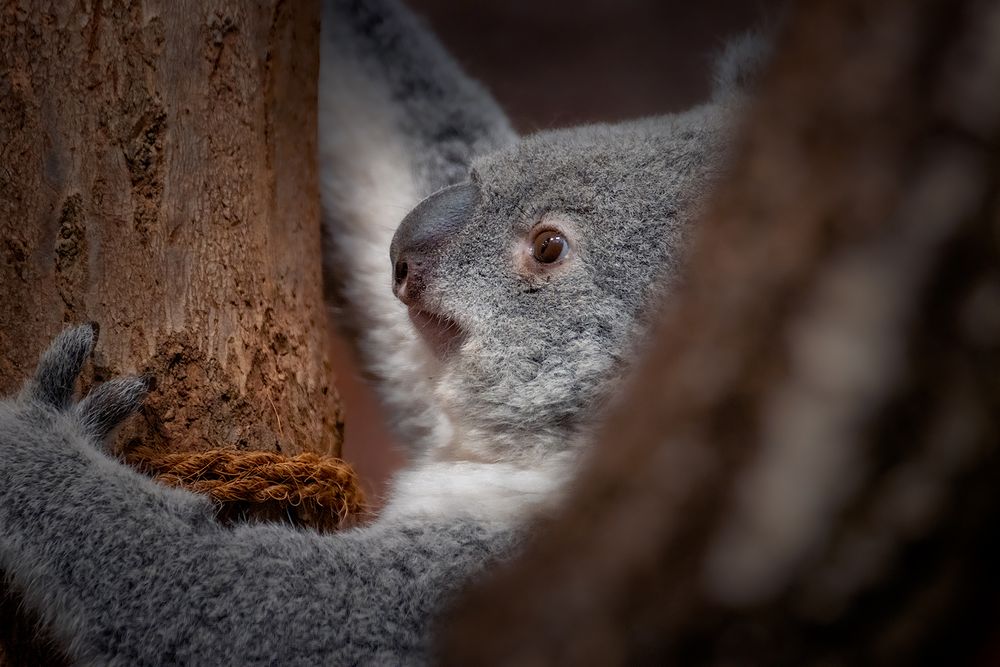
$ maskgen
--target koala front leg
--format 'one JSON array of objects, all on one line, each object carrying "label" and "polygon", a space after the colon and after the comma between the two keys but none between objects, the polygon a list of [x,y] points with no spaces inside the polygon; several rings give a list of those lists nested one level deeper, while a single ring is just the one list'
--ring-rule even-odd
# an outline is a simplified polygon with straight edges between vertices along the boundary
[{"label": "koala front leg", "polygon": [[512,541],[504,532],[470,522],[383,523],[331,536],[284,526],[251,524],[226,527],[215,521],[213,506],[205,497],[159,485],[99,451],[108,433],[139,406],[149,386],[143,378],[122,378],[102,384],[77,404],[72,401],[76,379],[95,342],[96,331],[90,326],[67,330],[55,340],[18,397],[0,402],[0,571],[77,663],[108,665],[213,664],[407,664],[426,661],[430,625],[442,599],[494,554],[506,552]]},{"label": "koala front leg", "polygon": [[73,401],[77,378],[96,342],[97,326],[83,325],[62,332],[43,355],[36,370],[17,397],[0,402],[0,570],[23,595],[27,605],[35,609],[78,659],[105,654],[95,646],[122,628],[121,615],[137,597],[127,589],[136,585],[136,568],[143,559],[141,534],[129,532],[137,520],[145,525],[147,538],[168,526],[176,538],[193,532],[196,526],[212,523],[212,507],[206,499],[161,487],[102,453],[109,432],[138,409],[150,388],[148,378],[124,377],[101,384],[80,402]]}]

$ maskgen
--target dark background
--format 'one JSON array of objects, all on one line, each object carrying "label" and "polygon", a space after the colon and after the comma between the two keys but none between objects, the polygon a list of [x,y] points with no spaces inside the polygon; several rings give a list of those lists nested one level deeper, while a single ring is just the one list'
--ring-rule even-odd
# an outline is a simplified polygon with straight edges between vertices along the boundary
[{"label": "dark background", "polygon": [[[711,65],[727,40],[773,15],[778,1],[700,0],[692,3],[649,0],[521,0],[461,2],[442,0],[411,0],[408,4],[423,16],[469,74],[486,84],[521,133],[592,122],[609,122],[682,110],[705,100],[711,91]],[[371,392],[359,378],[346,345],[337,340],[337,383],[347,408],[344,456],[357,468],[374,499],[384,492],[387,475],[404,461],[402,453],[394,447]]]}]

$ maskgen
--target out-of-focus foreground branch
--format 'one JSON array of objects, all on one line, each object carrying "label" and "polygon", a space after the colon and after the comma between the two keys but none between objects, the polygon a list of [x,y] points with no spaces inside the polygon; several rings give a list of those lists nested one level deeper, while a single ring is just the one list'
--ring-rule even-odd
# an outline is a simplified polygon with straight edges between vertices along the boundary
[{"label": "out-of-focus foreground branch", "polygon": [[748,110],[732,166],[702,222],[687,285],[672,297],[656,342],[578,482],[562,515],[543,524],[524,555],[463,599],[442,632],[445,664],[847,664],[988,661],[1000,635],[1000,490],[1000,148],[1000,3],[968,0],[813,0],[793,10],[757,99]]}]

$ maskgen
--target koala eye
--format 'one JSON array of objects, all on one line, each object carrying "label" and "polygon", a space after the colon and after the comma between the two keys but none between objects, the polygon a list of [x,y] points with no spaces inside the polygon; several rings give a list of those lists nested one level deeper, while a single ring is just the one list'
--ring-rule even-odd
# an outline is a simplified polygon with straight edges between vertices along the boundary
[{"label": "koala eye", "polygon": [[553,263],[565,257],[569,250],[569,243],[560,233],[554,230],[543,230],[536,235],[532,243],[532,255],[537,262],[548,264]]}]

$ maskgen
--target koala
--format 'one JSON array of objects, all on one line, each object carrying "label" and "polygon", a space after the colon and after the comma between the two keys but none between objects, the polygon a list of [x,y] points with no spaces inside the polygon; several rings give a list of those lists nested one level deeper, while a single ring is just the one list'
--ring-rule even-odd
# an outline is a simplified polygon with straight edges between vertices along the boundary
[{"label": "koala", "polygon": [[613,125],[596,125],[518,137],[496,103],[481,86],[467,77],[413,15],[391,2],[342,2],[327,6],[320,87],[320,164],[332,291],[369,375],[392,419],[399,440],[412,446],[413,464],[396,478],[386,513],[458,513],[503,521],[523,514],[526,505],[545,501],[568,475],[634,349],[640,344],[649,309],[676,276],[686,228],[718,156],[719,137],[739,83],[757,66],[764,40],[751,38],[732,43],[720,59],[715,102],[682,114]]},{"label": "koala", "polygon": [[412,464],[397,476],[383,513],[370,524],[330,535],[278,524],[221,525],[208,498],[159,485],[106,454],[107,435],[140,406],[149,386],[147,378],[110,379],[76,402],[73,387],[99,333],[92,324],[70,328],[57,337],[20,393],[0,403],[0,568],[76,663],[110,665],[183,664],[423,664],[431,660],[434,620],[463,585],[518,549],[528,518],[554,503],[646,333],[654,304],[668,297],[681,265],[687,229],[716,171],[737,95],[728,84],[742,76],[734,64],[712,102],[686,113],[613,125],[597,125],[518,137],[487,91],[467,77],[416,17],[394,0],[331,0],[324,5],[321,57],[319,156],[331,295],[402,440],[411,445]]}]

